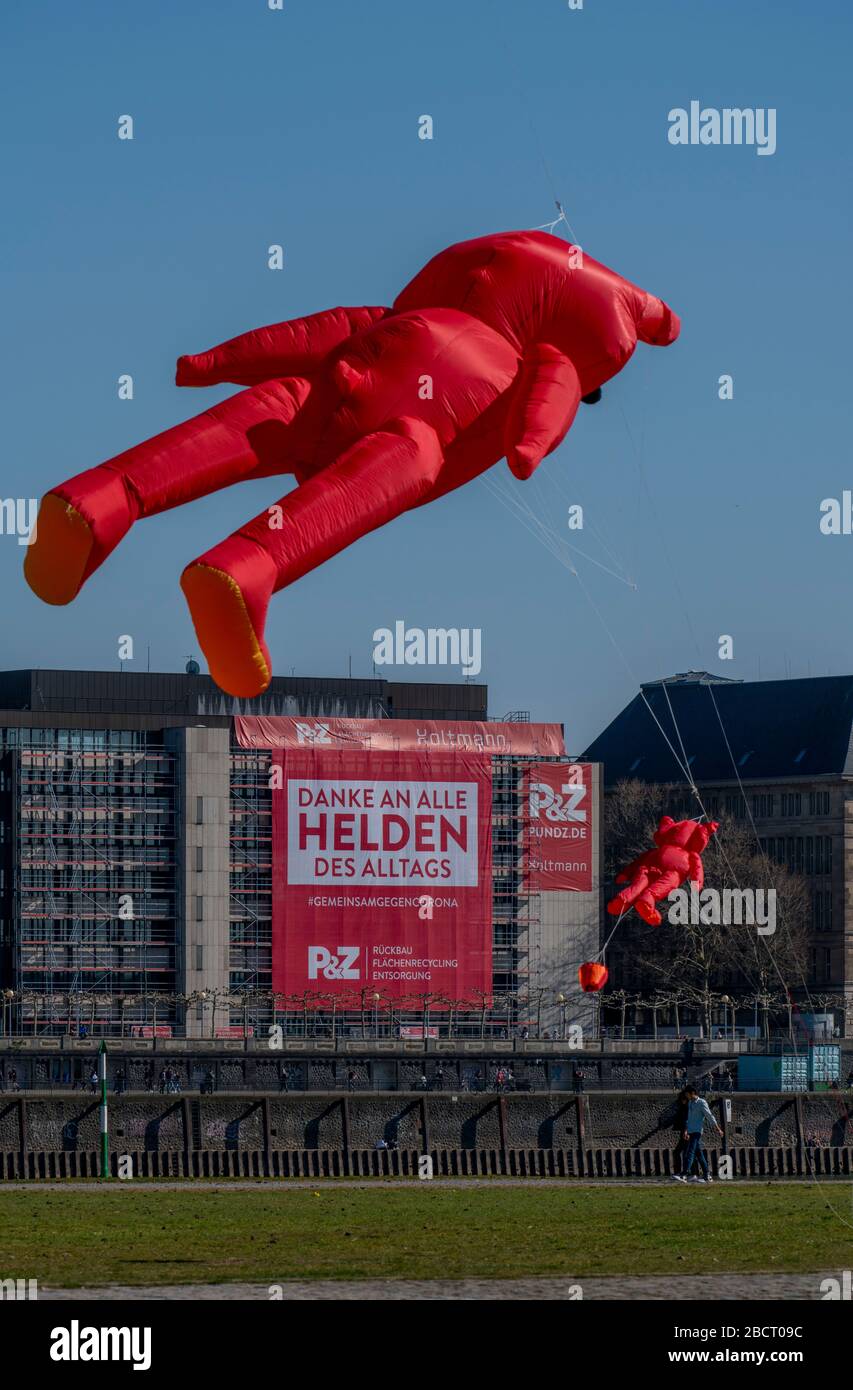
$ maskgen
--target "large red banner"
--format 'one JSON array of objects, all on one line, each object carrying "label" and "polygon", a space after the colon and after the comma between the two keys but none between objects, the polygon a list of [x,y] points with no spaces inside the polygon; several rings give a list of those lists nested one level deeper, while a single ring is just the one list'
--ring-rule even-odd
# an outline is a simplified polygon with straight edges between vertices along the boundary
[{"label": "large red banner", "polygon": [[242,748],[362,748],[374,751],[401,751],[462,752],[545,757],[566,755],[561,724],[468,721],[293,717],[289,716],[235,716],[235,735]]},{"label": "large red banner", "polygon": [[483,756],[331,749],[314,745],[313,749],[273,751],[273,928],[272,953],[273,991],[287,995],[348,996],[372,1008],[374,994],[393,999],[429,994],[472,1003],[479,992],[492,992],[491,760]]},{"label": "large red banner", "polygon": [[533,891],[563,890],[592,891],[592,772],[590,764],[533,763],[525,769],[525,791],[527,810],[525,833],[525,860],[529,886]]}]

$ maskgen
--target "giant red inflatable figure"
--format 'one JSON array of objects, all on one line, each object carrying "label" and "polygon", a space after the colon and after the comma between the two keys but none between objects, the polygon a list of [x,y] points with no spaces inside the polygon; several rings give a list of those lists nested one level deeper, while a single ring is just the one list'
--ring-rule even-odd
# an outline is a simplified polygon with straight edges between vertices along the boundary
[{"label": "giant red inflatable figure", "polygon": [[597,399],[599,388],[626,364],[638,342],[669,345],[679,333],[679,319],[665,304],[556,237],[535,230],[488,236],[455,245],[433,258],[397,297],[393,307],[337,308],[253,331],[177,363],[177,385],[201,387],[229,381],[249,388],[197,416],[54,488],[42,500],[35,540],[28,550],[24,572],[35,593],[48,603],[68,604],[136,521],[242,480],[293,473],[300,486],[187,566],[180,579],[211,674],[222,689],[241,697],[264,691],[273,673],[263,631],[270,596],[388,520],[468,482],[505,456],[514,475],[525,480],[566,435],[582,398]]},{"label": "giant red inflatable figure", "polygon": [[661,818],[654,838],[657,848],[641,855],[629,864],[616,878],[616,884],[628,883],[607,905],[609,914],[618,915],[632,906],[647,923],[658,927],[663,919],[654,905],[689,879],[700,891],[704,884],[704,869],[701,855],[718,826],[716,821],[699,822],[692,820],[675,821],[667,815]]}]

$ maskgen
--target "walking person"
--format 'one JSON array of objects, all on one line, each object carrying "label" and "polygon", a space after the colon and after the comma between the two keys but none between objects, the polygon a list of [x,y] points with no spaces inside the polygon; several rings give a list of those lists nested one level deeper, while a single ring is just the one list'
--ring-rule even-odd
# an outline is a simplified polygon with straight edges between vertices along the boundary
[{"label": "walking person", "polygon": [[[684,1135],[686,1146],[683,1163],[683,1181],[711,1182],[707,1158],[702,1141],[705,1122],[709,1120],[718,1134],[722,1137],[722,1130],[716,1121],[706,1101],[699,1097],[694,1087],[689,1087],[686,1092],[688,1104],[687,1121]],[[702,1176],[691,1177],[691,1171],[697,1157],[702,1171]]]},{"label": "walking person", "polygon": [[684,1181],[684,1157],[687,1146],[686,1136],[689,1102],[688,1093],[689,1088],[685,1085],[678,1094],[676,1100],[676,1111],[673,1126],[677,1136],[677,1141],[672,1156],[673,1178],[680,1181]]}]

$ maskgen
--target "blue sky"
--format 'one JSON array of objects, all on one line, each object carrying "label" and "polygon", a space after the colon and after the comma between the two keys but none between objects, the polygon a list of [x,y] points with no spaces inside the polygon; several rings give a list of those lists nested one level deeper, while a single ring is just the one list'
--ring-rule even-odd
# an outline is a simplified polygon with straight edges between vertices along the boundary
[{"label": "blue sky", "polygon": [[[582,586],[481,482],[392,523],[273,599],[266,633],[278,674],[371,674],[372,630],[403,618],[409,625],[481,627],[492,715],[520,708],[565,723],[569,747],[580,750],[634,694],[635,682],[701,665],[750,680],[853,670],[853,639],[846,631],[853,537],[820,535],[819,502],[853,485],[849,456],[850,5],[846,0],[588,1],[576,12],[562,0],[363,0],[290,0],[276,13],[262,0],[88,0],[84,7],[48,0],[4,17],[2,294],[5,440],[1,495],[29,497],[215,402],[231,389],[188,393],[173,386],[174,359],[252,327],[338,304],[387,303],[432,253],[458,239],[550,221],[557,193],[585,250],[672,304],[683,318],[682,339],[666,352],[643,347],[540,470],[536,488],[501,477],[562,532],[569,501],[582,503],[589,526],[577,542],[595,561],[630,572],[637,590],[578,557]],[[137,669],[178,669],[198,647],[177,581],[183,565],[279,497],[275,479],[241,486],[139,525],[68,609],[46,608],[25,587],[16,538],[0,537],[4,666],[116,668],[118,635],[134,636]],[[776,108],[778,149],[771,158],[746,147],[673,147],[666,141],[670,108],[705,105]],[[269,244],[285,246],[285,270],[266,269]],[[116,379],[132,372],[135,400],[118,401]],[[733,635],[735,660],[717,662],[718,636]],[[115,138],[120,115],[134,116],[134,142]],[[734,376],[734,400],[718,401],[720,374]],[[418,140],[418,116],[433,116],[434,140]],[[393,679],[420,675],[416,668],[384,668]]]}]

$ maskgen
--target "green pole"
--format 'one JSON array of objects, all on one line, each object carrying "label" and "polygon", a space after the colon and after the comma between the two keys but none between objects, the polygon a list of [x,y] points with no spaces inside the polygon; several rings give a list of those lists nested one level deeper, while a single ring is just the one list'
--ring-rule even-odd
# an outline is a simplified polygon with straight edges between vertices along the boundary
[{"label": "green pole", "polygon": [[100,1044],[99,1059],[99,1066],[101,1085],[100,1121],[101,1143],[101,1179],[107,1179],[109,1175],[108,1107],[107,1092],[107,1051],[106,1044],[103,1039]]}]

